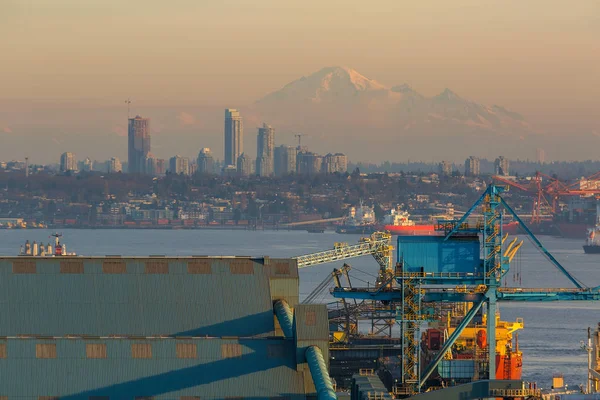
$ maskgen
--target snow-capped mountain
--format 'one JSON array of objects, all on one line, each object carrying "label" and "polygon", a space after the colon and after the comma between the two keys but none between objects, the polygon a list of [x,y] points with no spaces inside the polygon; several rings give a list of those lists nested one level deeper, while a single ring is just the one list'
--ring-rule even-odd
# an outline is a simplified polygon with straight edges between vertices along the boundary
[{"label": "snow-capped mountain", "polygon": [[[287,84],[281,89],[267,95],[256,102],[251,110],[257,120],[265,120],[282,130],[296,130],[316,135],[320,141],[338,141],[343,138],[360,141],[366,137],[372,145],[390,143],[390,138],[403,139],[407,143],[424,143],[423,138],[434,138],[452,144],[460,143],[460,149],[465,150],[465,145],[490,145],[490,138],[500,136],[522,141],[536,132],[520,114],[496,105],[489,106],[463,98],[447,88],[436,96],[428,97],[422,95],[406,84],[388,87],[348,67],[328,67]],[[449,150],[445,147],[440,152]]]},{"label": "snow-capped mountain", "polygon": [[310,103],[317,104],[325,103],[342,102],[354,99],[359,96],[368,96],[376,94],[386,94],[389,90],[383,85],[375,81],[365,77],[354,70],[344,67],[327,67],[307,77],[303,77],[286,85],[281,89],[266,96],[257,102],[260,104],[266,104],[286,102]]}]

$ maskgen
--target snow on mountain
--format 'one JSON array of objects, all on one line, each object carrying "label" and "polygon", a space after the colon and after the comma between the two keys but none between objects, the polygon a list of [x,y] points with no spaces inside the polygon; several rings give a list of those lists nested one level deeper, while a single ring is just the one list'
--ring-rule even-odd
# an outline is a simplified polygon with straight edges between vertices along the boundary
[{"label": "snow on mountain", "polygon": [[322,103],[342,100],[354,97],[362,93],[369,92],[387,92],[388,89],[381,84],[364,76],[352,69],[345,67],[327,67],[307,77],[303,77],[288,84],[278,91],[272,93],[259,100],[257,103],[262,104],[277,103],[282,101],[286,102],[303,103],[307,102],[314,103]]},{"label": "snow on mountain", "polygon": [[370,143],[384,143],[391,137],[401,137],[407,142],[414,139],[416,143],[427,138],[446,138],[454,143],[463,142],[462,146],[475,143],[474,139],[480,140],[482,144],[489,144],[490,138],[497,136],[512,137],[520,140],[536,132],[520,114],[497,105],[489,106],[461,97],[450,89],[446,89],[436,96],[428,97],[419,93],[407,84],[388,87],[348,67],[328,67],[287,84],[281,89],[267,95],[256,102],[251,109],[256,120],[265,120],[284,130],[295,130],[309,133],[319,131],[321,141],[345,139],[364,140],[366,131]]}]

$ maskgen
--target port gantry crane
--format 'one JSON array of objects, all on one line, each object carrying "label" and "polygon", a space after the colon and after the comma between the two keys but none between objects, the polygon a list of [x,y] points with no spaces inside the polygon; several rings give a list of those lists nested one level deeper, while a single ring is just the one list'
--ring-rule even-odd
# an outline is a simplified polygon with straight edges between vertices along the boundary
[{"label": "port gantry crane", "polygon": [[[547,217],[557,214],[559,198],[563,196],[600,196],[600,189],[594,185],[590,187],[583,182],[593,182],[600,178],[600,172],[570,184],[563,183],[556,178],[542,173],[538,171],[528,185],[523,185],[513,180],[501,176],[495,175],[491,178],[495,181],[518,189],[533,196],[534,198],[530,222],[533,224],[542,222],[542,212],[545,208],[551,212]],[[543,184],[543,180],[550,183]]]},{"label": "port gantry crane", "polygon": [[[295,257],[299,268],[305,268],[332,262],[346,260],[358,257],[371,255],[380,266],[374,289],[381,290],[394,284],[393,255],[394,248],[391,243],[392,235],[387,232],[375,232],[369,237],[361,238],[358,244],[352,245],[345,243],[335,243],[333,249]],[[384,333],[391,337],[391,330],[395,322],[395,309],[389,304],[383,307],[375,307],[372,301],[367,304],[354,302],[350,305],[345,299],[341,299],[342,310],[330,310],[330,320],[341,320],[344,327],[343,331],[348,335],[355,332],[360,314],[364,320],[367,316],[371,323],[372,334],[377,335]],[[335,269],[304,299],[303,303],[310,303],[329,289],[332,282],[337,289],[342,287],[341,277],[345,276],[347,284],[351,287],[349,271],[352,267],[344,262],[343,268]]]},{"label": "port gantry crane", "polygon": [[[420,392],[430,376],[485,303],[487,310],[487,350],[489,362],[489,379],[496,378],[496,323],[495,318],[498,301],[600,300],[600,286],[590,288],[585,286],[566,270],[535,236],[502,197],[505,187],[493,185],[488,186],[480,198],[460,220],[439,221],[437,229],[445,233],[443,237],[435,238],[436,251],[445,256],[436,260],[441,265],[409,265],[403,251],[411,249],[398,238],[398,259],[394,275],[398,285],[385,285],[376,289],[367,288],[335,287],[331,293],[337,298],[382,301],[397,305],[396,321],[401,325],[403,342],[402,381],[396,390],[397,394],[408,396]],[[501,287],[502,278],[508,273],[511,261],[522,244],[514,240],[505,245],[507,235],[502,235],[502,223],[504,211],[512,215],[532,240],[534,244],[575,287],[571,289],[561,288],[550,288],[518,289]],[[424,369],[420,368],[419,339],[420,325],[433,317],[426,305],[439,302],[458,303],[469,303],[473,305],[446,341],[436,357]],[[477,249],[477,260],[464,258],[455,250],[467,248],[454,246],[469,237],[474,238],[481,236],[481,260]],[[468,218],[480,205],[483,209],[482,218],[474,224],[468,223]]]},{"label": "port gantry crane", "polygon": [[315,253],[295,257],[299,269],[326,263],[344,260],[367,255],[372,255],[380,266],[377,287],[392,281],[393,273],[393,247],[391,244],[391,235],[387,232],[375,232],[369,237],[361,238],[358,244],[354,245],[349,245],[346,243],[335,243],[333,249]]}]

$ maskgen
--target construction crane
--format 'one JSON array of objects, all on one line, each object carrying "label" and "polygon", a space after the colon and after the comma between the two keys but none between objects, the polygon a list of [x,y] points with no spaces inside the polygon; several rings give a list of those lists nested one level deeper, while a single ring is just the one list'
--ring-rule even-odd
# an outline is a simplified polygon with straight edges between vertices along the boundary
[{"label": "construction crane", "polygon": [[130,118],[130,107],[131,101],[129,97],[125,102],[127,105],[127,115],[129,121]]},{"label": "construction crane", "polygon": [[298,134],[294,134],[294,138],[295,136],[298,140],[298,149],[301,149],[301,140],[302,136],[305,136],[305,134],[299,133]]}]

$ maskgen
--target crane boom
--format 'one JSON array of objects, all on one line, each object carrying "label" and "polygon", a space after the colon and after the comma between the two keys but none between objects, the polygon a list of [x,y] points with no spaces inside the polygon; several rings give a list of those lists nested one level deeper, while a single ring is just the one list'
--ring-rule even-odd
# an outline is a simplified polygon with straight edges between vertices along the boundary
[{"label": "crane boom", "polygon": [[382,269],[391,270],[392,264],[391,260],[393,248],[391,245],[391,234],[384,232],[377,232],[369,237],[360,239],[359,243],[355,245],[349,245],[346,243],[336,243],[333,249],[315,253],[295,257],[298,264],[298,268],[304,268],[326,263],[343,260],[368,255],[372,255],[380,265]]}]

